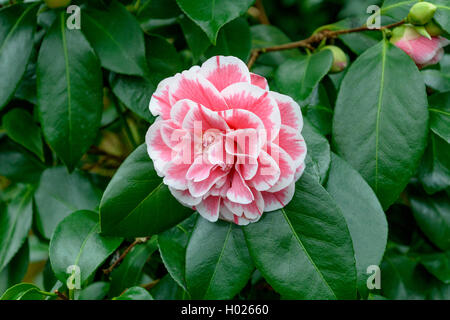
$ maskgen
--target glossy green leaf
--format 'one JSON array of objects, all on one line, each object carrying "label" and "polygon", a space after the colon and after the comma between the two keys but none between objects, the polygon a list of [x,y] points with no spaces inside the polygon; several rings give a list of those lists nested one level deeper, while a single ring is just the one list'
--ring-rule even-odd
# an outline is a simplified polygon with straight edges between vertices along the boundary
[{"label": "glossy green leaf", "polygon": [[147,290],[141,287],[135,286],[128,289],[123,293],[119,296],[112,299],[114,300],[153,300],[153,298]]},{"label": "glossy green leaf", "polygon": [[70,269],[74,266],[79,267],[81,285],[83,286],[91,276],[110,254],[112,254],[121,243],[123,239],[115,237],[106,237],[99,234],[100,227],[98,214],[91,211],[83,210],[74,212],[65,218],[59,223],[54,232],[50,244],[49,251],[52,268],[56,276],[61,282],[65,283],[75,270]]},{"label": "glossy green leaf", "polygon": [[27,237],[32,221],[32,198],[34,190],[31,186],[23,186],[16,196],[7,206],[0,204],[0,272],[7,265],[22,246]]},{"label": "glossy green leaf", "polygon": [[173,75],[182,70],[182,63],[179,55],[176,51],[173,45],[168,42],[162,37],[152,35],[145,38],[146,52],[146,59],[149,71],[147,75],[143,77],[130,76],[119,74],[112,74],[110,78],[111,87],[114,93],[127,107],[147,121],[153,122],[154,118],[151,114],[148,107],[150,99],[159,82],[165,78]]},{"label": "glossy green leaf", "polygon": [[200,0],[196,1],[184,0],[177,0],[178,5],[185,14],[198,25],[200,26],[207,35],[212,44],[216,44],[216,39],[220,28],[228,22],[244,14],[253,2],[253,0],[230,1],[222,0],[211,1],[209,0]]},{"label": "glossy green leaf", "polygon": [[331,155],[330,154],[330,146],[327,139],[321,134],[318,131],[309,121],[308,119],[304,119],[304,125],[302,130],[302,134],[304,138],[307,145],[306,167],[315,171],[319,178],[322,183],[326,180],[327,175],[330,164]]},{"label": "glossy green leaf", "polygon": [[432,194],[450,187],[450,157],[448,156],[450,153],[450,144],[445,141],[436,135],[431,133],[429,137],[428,144],[420,166],[418,172],[419,179],[423,185],[424,188],[427,193]]},{"label": "glossy green leaf", "polygon": [[450,6],[447,0],[432,0],[431,2],[435,4],[437,7],[437,9],[435,13],[434,18],[443,29],[448,33],[450,33]]},{"label": "glossy green leaf", "polygon": [[0,273],[0,295],[4,293],[8,288],[22,281],[25,275],[28,268],[30,252],[28,242],[26,240],[19,250],[4,269]]},{"label": "glossy green leaf", "polygon": [[414,216],[420,228],[431,241],[438,247],[443,250],[450,250],[450,203],[448,195],[443,191],[432,196],[428,196],[417,193],[412,194],[410,200]]},{"label": "glossy green leaf", "polygon": [[288,205],[282,209],[268,213],[264,213],[260,221],[249,225],[243,229],[250,253],[258,269],[273,288],[287,299],[351,299],[356,298],[356,274],[354,253],[352,245],[352,240],[344,216],[332,198],[314,177],[305,172],[296,185],[294,197]]},{"label": "glossy green leaf", "polygon": [[396,20],[400,20],[406,18],[409,12],[409,11],[414,4],[418,2],[418,0],[385,0],[381,8],[381,15],[387,16],[392,18]]},{"label": "glossy green leaf", "polygon": [[[352,65],[346,75],[341,86],[336,104],[333,121],[333,140],[337,153],[350,163],[364,178],[376,193],[383,207],[387,208],[395,201],[415,171],[426,144],[428,115],[425,88],[420,73],[412,60],[401,50],[385,41],[383,41],[364,52]],[[406,72],[408,77],[404,78]]]},{"label": "glossy green leaf", "polygon": [[39,231],[48,239],[50,239],[56,226],[61,221],[72,212],[79,210],[94,210],[98,206],[100,198],[99,191],[94,187],[86,176],[79,171],[75,171],[70,175],[65,167],[54,167],[45,170],[41,177],[40,182],[35,194],[35,200],[37,212],[37,226]]},{"label": "glossy green leaf", "polygon": [[436,91],[441,92],[445,92],[450,91],[450,73],[444,73],[443,71],[432,69],[426,69],[421,71],[421,73],[424,79],[426,86],[431,88]]},{"label": "glossy green leaf", "polygon": [[226,24],[219,32],[216,44],[215,46],[211,46],[206,52],[206,57],[211,57],[217,55],[234,56],[246,62],[250,54],[251,46],[251,37],[250,28],[247,22],[244,18],[238,18]]},{"label": "glossy green leaf", "polygon": [[192,213],[192,210],[181,205],[170,193],[168,188],[157,174],[148,155],[145,143],[134,151],[124,162],[114,176],[104,192],[100,207],[102,233],[110,235],[125,236],[146,236],[159,233],[172,227],[183,220]]},{"label": "glossy green leaf", "polygon": [[197,218],[196,214],[191,216],[174,227],[158,235],[158,245],[162,260],[166,268],[174,280],[182,287],[187,290],[185,278],[185,264],[186,250],[188,243],[190,237]]},{"label": "glossy green leaf", "polygon": [[136,19],[128,12],[124,6],[117,1],[113,1],[103,11],[91,9],[83,13],[81,29],[98,55],[103,67],[119,73],[142,76],[146,74],[147,68],[145,57],[144,35]]},{"label": "glossy green leaf", "polygon": [[0,11],[0,74],[2,75],[0,78],[0,110],[6,105],[15,92],[24,73],[33,48],[33,39],[36,26],[36,14],[38,7],[35,3],[26,5],[20,4],[7,7]]},{"label": "glossy green leaf", "polygon": [[93,142],[100,124],[102,107],[102,76],[99,62],[94,52],[80,30],[69,30],[66,26],[66,15],[62,11],[47,34],[40,49],[37,68],[37,90],[40,120],[45,138],[51,147],[64,162],[69,170],[73,170],[79,160]]},{"label": "glossy green leaf", "polygon": [[450,250],[445,252],[438,252],[430,254],[425,254],[420,257],[420,263],[432,274],[441,281],[446,284],[450,284]]},{"label": "glossy green leaf", "polygon": [[383,256],[387,242],[388,228],[386,218],[382,208],[375,194],[359,173],[342,159],[333,153],[331,159],[330,169],[326,188],[339,207],[346,220],[352,240],[355,253],[356,266],[357,270],[358,288],[361,292],[367,293],[367,287],[366,282],[368,277],[367,268],[371,265],[379,265]]},{"label": "glossy green leaf", "polygon": [[450,144],[450,91],[445,93],[438,93],[433,95],[429,97],[429,102],[430,122],[430,127],[433,132],[438,135],[448,143]]},{"label": "glossy green leaf", "polygon": [[11,139],[20,144],[29,150],[34,153],[43,161],[43,146],[40,129],[34,121],[33,117],[29,113],[22,109],[17,109],[17,108],[10,111],[3,116],[3,126],[7,134]]},{"label": "glossy green leaf", "polygon": [[199,59],[205,52],[211,44],[208,38],[201,28],[186,16],[182,16],[178,20],[182,30],[183,34],[188,46],[192,53],[193,63],[197,63]]},{"label": "glossy green leaf", "polygon": [[309,104],[302,109],[302,113],[319,131],[323,135],[327,135],[331,133],[331,128],[333,113],[328,95],[324,86],[320,84],[313,92],[310,99]]},{"label": "glossy green leaf", "polygon": [[189,293],[193,299],[231,299],[243,288],[248,281],[254,269],[253,263],[250,257],[241,228],[233,223],[219,221],[212,223],[199,216],[189,241],[186,252],[186,281]]},{"label": "glossy green leaf", "polygon": [[151,295],[157,300],[183,300],[188,299],[188,293],[180,287],[174,279],[169,275],[171,274],[166,274],[150,291]]},{"label": "glossy green leaf", "polygon": [[[277,69],[275,76],[275,81],[277,86],[281,92],[290,96],[295,100],[303,101],[309,97],[313,90],[324,76],[328,73],[332,64],[333,58],[330,50],[325,50],[314,54],[301,56],[297,58],[286,61]],[[295,69],[295,73],[291,71]]]},{"label": "glossy green leaf", "polygon": [[109,295],[113,297],[121,294],[126,289],[139,284],[142,277],[144,265],[150,257],[157,249],[157,242],[155,236],[145,243],[136,245],[127,255],[118,267],[110,274],[111,280],[111,285]]},{"label": "glossy green leaf", "polygon": [[0,300],[41,300],[45,297],[40,293],[40,289],[36,285],[28,283],[20,283],[8,289],[0,298]]},{"label": "glossy green leaf", "polygon": [[80,300],[102,300],[107,294],[110,288],[110,283],[102,281],[98,281],[100,282],[95,282],[89,285],[85,288],[81,290],[79,295],[78,298]]}]

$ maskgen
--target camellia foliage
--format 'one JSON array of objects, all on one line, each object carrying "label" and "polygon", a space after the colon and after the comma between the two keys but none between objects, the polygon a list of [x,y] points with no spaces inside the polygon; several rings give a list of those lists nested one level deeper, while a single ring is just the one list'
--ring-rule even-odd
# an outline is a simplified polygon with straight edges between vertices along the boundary
[{"label": "camellia foliage", "polygon": [[[0,1],[0,300],[78,299],[83,300],[264,299],[450,299],[450,54],[446,52],[450,37],[450,8],[447,0],[412,1],[276,0],[72,0]],[[168,138],[175,133],[193,152],[188,163],[178,162],[182,149]],[[243,147],[238,139],[255,131],[255,141]],[[222,151],[233,160],[230,164],[221,160]],[[197,133],[196,121],[207,127]],[[195,138],[200,138],[201,152],[197,152]],[[251,164],[238,162],[243,159],[255,161]]]}]

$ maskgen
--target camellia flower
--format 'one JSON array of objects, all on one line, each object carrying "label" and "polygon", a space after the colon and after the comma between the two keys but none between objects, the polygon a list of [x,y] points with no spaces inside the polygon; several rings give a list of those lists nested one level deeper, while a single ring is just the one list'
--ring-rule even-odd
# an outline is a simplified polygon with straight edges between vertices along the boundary
[{"label": "camellia flower", "polygon": [[242,61],[234,57],[214,56],[202,64],[163,80],[158,86],[151,99],[149,107],[152,114],[158,117],[148,130],[146,137],[147,149],[156,170],[179,203],[197,210],[206,220],[215,221],[219,218],[242,225],[257,221],[265,211],[271,211],[284,207],[293,198],[296,181],[301,175],[305,167],[306,146],[301,133],[303,122],[299,105],[291,97],[270,91],[265,78],[250,72]]},{"label": "camellia flower", "polygon": [[419,68],[438,63],[444,54],[444,47],[450,43],[448,39],[440,36],[432,36],[430,39],[420,34],[411,26],[400,26],[393,30],[393,36],[390,41],[396,46],[408,54],[414,61]]}]

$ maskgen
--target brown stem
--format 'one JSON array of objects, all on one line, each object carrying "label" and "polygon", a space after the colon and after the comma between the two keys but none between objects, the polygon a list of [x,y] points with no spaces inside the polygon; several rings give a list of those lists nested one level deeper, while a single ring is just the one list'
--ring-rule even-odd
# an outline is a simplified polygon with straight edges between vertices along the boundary
[{"label": "brown stem", "polygon": [[340,35],[358,32],[367,31],[378,31],[387,29],[395,27],[403,24],[406,22],[404,20],[388,25],[382,27],[378,29],[370,29],[365,26],[355,28],[332,31],[328,30],[323,30],[317,33],[316,33],[305,39],[297,41],[275,46],[263,48],[259,48],[252,50],[250,58],[247,65],[249,69],[251,68],[260,54],[263,53],[277,51],[287,50],[300,47],[303,47],[311,49],[311,44],[320,42],[324,39],[330,39],[335,38]]},{"label": "brown stem", "polygon": [[255,5],[259,12],[258,16],[258,20],[259,20],[261,24],[270,25],[270,22],[265,11],[265,9],[263,5],[262,0],[256,0]]},{"label": "brown stem", "polygon": [[90,148],[88,151],[89,154],[105,156],[105,157],[110,158],[121,162],[125,159],[123,157],[112,154],[106,151],[101,149],[98,147],[94,145],[90,147]]},{"label": "brown stem", "polygon": [[159,283],[160,279],[157,279],[147,284],[145,284],[141,285],[141,287],[147,290],[149,290],[155,286],[155,285]]},{"label": "brown stem", "polygon": [[116,266],[120,264],[121,262],[131,250],[133,247],[140,243],[143,243],[149,240],[150,238],[151,237],[147,237],[143,238],[139,238],[135,239],[135,241],[127,247],[117,260],[108,268],[107,269],[103,269],[104,274],[108,274],[112,272]]},{"label": "brown stem", "polygon": [[62,300],[69,300],[67,296],[64,294],[58,291],[59,290],[54,290],[54,293]]}]

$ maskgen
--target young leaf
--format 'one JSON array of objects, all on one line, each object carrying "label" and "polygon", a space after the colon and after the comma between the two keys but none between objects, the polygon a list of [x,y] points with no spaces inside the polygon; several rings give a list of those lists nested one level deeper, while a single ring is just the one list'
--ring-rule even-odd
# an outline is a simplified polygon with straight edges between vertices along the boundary
[{"label": "young leaf", "polygon": [[240,227],[232,223],[221,221],[212,223],[199,216],[189,241],[186,252],[186,281],[189,293],[193,299],[231,299],[243,288],[250,278],[254,268],[253,263],[249,255],[242,231]]},{"label": "young leaf", "polygon": [[357,272],[358,288],[360,292],[367,295],[368,291],[366,283],[368,277],[367,268],[371,265],[379,265],[381,261],[386,247],[388,231],[388,227],[385,215],[381,206],[373,191],[356,170],[355,170],[342,159],[332,152],[330,169],[326,188],[339,207],[346,220],[352,240],[355,256]]},{"label": "young leaf", "polygon": [[128,289],[123,293],[119,296],[112,299],[114,300],[153,300],[153,298],[147,290],[143,288],[138,286],[135,286]]},{"label": "young leaf", "polygon": [[0,272],[7,265],[22,246],[27,237],[32,221],[32,198],[34,190],[31,186],[22,187],[15,198],[7,206],[0,203]]},{"label": "young leaf", "polygon": [[93,142],[100,124],[102,108],[102,76],[99,62],[94,52],[80,30],[69,30],[66,26],[66,15],[61,12],[47,34],[40,49],[37,68],[37,92],[40,118],[45,138],[51,147],[64,162],[71,172],[82,156]]},{"label": "young leaf", "polygon": [[187,16],[202,28],[207,35],[211,43],[215,45],[218,32],[220,28],[228,22],[244,14],[253,2],[253,0],[243,0],[235,2],[231,1],[221,0],[212,1],[208,0],[200,0],[196,1],[184,0],[177,0],[178,5]]},{"label": "young leaf", "polygon": [[16,108],[10,111],[3,116],[3,126],[7,134],[11,139],[20,144],[35,154],[43,161],[43,146],[40,129],[34,121],[32,116],[27,112],[25,110]]},{"label": "young leaf", "polygon": [[428,113],[426,107],[427,103],[424,82],[413,61],[402,51],[386,41],[382,41],[377,45],[367,50],[353,63],[342,82],[335,108],[333,122],[333,141],[338,154],[346,160],[362,175],[376,193],[383,207],[387,208],[395,201],[415,171],[426,144]]},{"label": "young leaf", "polygon": [[134,151],[124,162],[114,176],[104,192],[100,207],[102,233],[110,235],[138,237],[152,235],[167,230],[183,220],[192,213],[192,210],[179,204],[177,200],[173,198],[168,188],[157,174],[148,155],[145,143]]},{"label": "young leaf", "polygon": [[0,300],[42,300],[45,296],[40,293],[40,289],[36,285],[28,283],[20,283],[8,289],[0,298]]},{"label": "young leaf", "polygon": [[33,47],[33,41],[36,25],[36,13],[39,6],[36,4],[18,4],[0,10],[0,74],[2,75],[0,78],[0,110],[5,106],[13,95],[17,88],[21,79],[25,72]]},{"label": "young leaf", "polygon": [[79,171],[69,174],[65,167],[53,167],[44,171],[41,177],[40,182],[35,194],[35,200],[37,212],[37,227],[43,236],[50,240],[56,225],[72,212],[79,210],[93,210],[97,208],[100,200],[100,196],[99,192],[91,183],[88,178]]},{"label": "young leaf", "polygon": [[91,9],[83,14],[81,29],[100,58],[101,63],[103,67],[119,73],[142,76],[147,73],[147,67],[145,59],[145,54],[144,35],[135,17],[130,14],[123,5],[116,1],[112,1],[108,7],[102,11]]},{"label": "young leaf", "polygon": [[80,272],[80,283],[83,287],[89,278],[106,259],[109,255],[113,253],[122,242],[122,238],[112,237],[104,237],[99,234],[99,218],[97,213],[91,211],[84,210],[74,212],[65,218],[59,223],[54,232],[50,243],[49,252],[52,268],[58,280],[65,283],[75,269],[69,269],[74,266],[78,267]]},{"label": "young leaf", "polygon": [[356,275],[354,254],[351,237],[344,216],[332,198],[313,176],[305,172],[296,185],[294,197],[288,205],[282,209],[268,213],[264,213],[260,221],[249,225],[244,228],[244,232],[249,251],[258,269],[273,288],[287,299],[354,299],[356,295]]},{"label": "young leaf", "polygon": [[277,69],[275,76],[275,81],[277,86],[281,92],[290,96],[295,100],[300,101],[306,100],[323,77],[327,74],[331,67],[333,60],[332,53],[328,50],[324,50],[317,53],[309,55],[304,55],[297,58],[286,61]]}]

